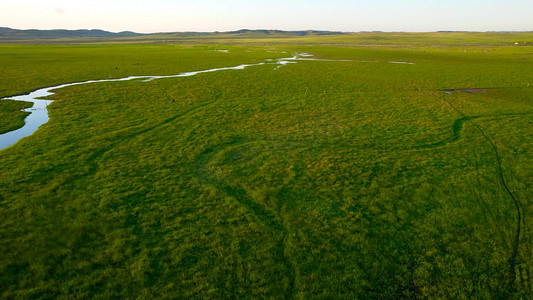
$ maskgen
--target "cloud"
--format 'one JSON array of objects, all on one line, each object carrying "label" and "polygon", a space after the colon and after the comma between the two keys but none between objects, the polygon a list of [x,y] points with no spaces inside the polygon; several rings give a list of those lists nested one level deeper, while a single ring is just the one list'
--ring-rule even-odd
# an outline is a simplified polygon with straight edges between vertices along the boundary
[{"label": "cloud", "polygon": [[59,8],[55,8],[54,11],[59,14],[64,14],[65,12],[63,9]]}]

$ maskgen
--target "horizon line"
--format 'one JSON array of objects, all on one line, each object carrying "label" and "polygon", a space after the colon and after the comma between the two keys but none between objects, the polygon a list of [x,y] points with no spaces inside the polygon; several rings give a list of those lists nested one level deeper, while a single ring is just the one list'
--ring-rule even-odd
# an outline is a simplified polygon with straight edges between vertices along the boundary
[{"label": "horizon line", "polygon": [[24,31],[28,30],[49,31],[55,31],[59,30],[70,31],[103,31],[113,33],[123,33],[127,32],[144,35],[159,34],[186,33],[230,33],[242,31],[269,31],[292,32],[320,32],[343,33],[443,33],[447,32],[451,33],[455,32],[474,33],[524,33],[533,32],[533,30],[489,30],[485,31],[473,30],[439,30],[417,31],[413,31],[397,30],[399,31],[373,30],[347,31],[320,29],[303,29],[295,30],[273,29],[259,28],[253,29],[247,28],[243,28],[235,30],[229,30],[221,31],[217,30],[211,31],[197,31],[193,30],[177,31],[164,31],[146,32],[144,33],[131,30],[114,31],[98,28],[80,28],[76,29],[56,28],[50,29],[28,28],[23,28],[25,29],[0,26],[0,28]]}]

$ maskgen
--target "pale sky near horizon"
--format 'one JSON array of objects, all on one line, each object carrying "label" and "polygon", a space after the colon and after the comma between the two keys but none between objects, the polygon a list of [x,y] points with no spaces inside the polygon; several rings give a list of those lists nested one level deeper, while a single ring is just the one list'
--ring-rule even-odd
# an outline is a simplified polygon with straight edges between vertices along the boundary
[{"label": "pale sky near horizon", "polygon": [[0,27],[9,27],[19,29],[101,29],[115,32],[128,30],[142,33],[186,31],[226,31],[242,29],[319,30],[346,31],[352,32],[363,31],[515,31],[533,31],[533,0],[358,0],[279,0],[259,1],[247,0],[105,0],[3,0],[0,12]]}]

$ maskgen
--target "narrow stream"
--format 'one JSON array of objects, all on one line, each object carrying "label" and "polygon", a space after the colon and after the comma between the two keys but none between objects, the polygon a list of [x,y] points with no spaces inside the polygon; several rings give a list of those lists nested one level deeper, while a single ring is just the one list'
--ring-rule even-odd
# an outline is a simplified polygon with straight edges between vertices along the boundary
[{"label": "narrow stream", "polygon": [[[31,113],[25,119],[25,125],[20,128],[0,135],[0,150],[8,147],[16,143],[17,141],[34,133],[38,128],[49,120],[47,106],[54,100],[46,100],[40,99],[54,94],[53,90],[55,90],[67,87],[92,83],[107,82],[126,81],[140,79],[144,82],[150,81],[156,79],[193,76],[198,74],[226,70],[241,70],[247,67],[263,65],[267,63],[258,63],[254,64],[246,64],[230,67],[217,68],[199,71],[181,73],[176,75],[156,76],[131,76],[123,78],[115,79],[92,80],[58,85],[50,87],[42,88],[25,95],[21,95],[0,99],[3,100],[11,100],[31,102],[35,104],[31,107],[23,110]],[[283,64],[283,60],[278,60],[275,64]]]},{"label": "narrow stream", "polygon": [[[53,101],[47,100],[29,99],[30,95],[23,95],[10,98],[10,100],[25,101],[34,103],[33,107],[24,109],[23,111],[31,113],[25,119],[25,125],[20,128],[0,135],[0,149],[6,148],[12,145],[16,142],[23,137],[29,136],[37,130],[39,126],[45,123],[49,120],[48,113],[46,106]],[[34,97],[40,97],[39,95]]]},{"label": "narrow stream", "polygon": [[[53,90],[55,90],[71,86],[94,83],[107,82],[126,81],[140,79],[145,82],[157,79],[183,77],[193,76],[199,74],[227,70],[242,70],[248,67],[269,64],[273,64],[277,65],[276,69],[291,63],[297,63],[297,61],[320,61],[363,62],[356,60],[345,60],[323,59],[312,58],[312,54],[302,53],[288,58],[272,59],[267,59],[264,63],[244,64],[232,67],[226,67],[190,72],[186,72],[175,75],[151,76],[132,76],[116,79],[111,79],[93,80],[63,84],[39,89],[28,94],[4,98],[0,100],[11,100],[33,102],[33,108],[23,109],[31,114],[26,117],[24,126],[20,128],[0,135],[0,150],[13,145],[19,140],[32,134],[42,125],[49,121],[47,106],[53,101],[40,99],[54,94]],[[389,61],[388,63],[400,63],[413,64],[409,62],[393,62]],[[370,61],[374,63],[379,61]]]}]

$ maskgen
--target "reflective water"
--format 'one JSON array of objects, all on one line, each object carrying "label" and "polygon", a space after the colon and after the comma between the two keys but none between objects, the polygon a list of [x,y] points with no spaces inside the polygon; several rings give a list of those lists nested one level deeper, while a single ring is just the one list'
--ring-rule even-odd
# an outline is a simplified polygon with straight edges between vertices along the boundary
[{"label": "reflective water", "polygon": [[413,62],[399,61],[388,61],[388,63],[397,64],[410,64],[410,65],[414,64]]},{"label": "reflective water", "polygon": [[6,148],[14,144],[23,137],[30,135],[37,130],[39,126],[47,122],[49,118],[48,113],[46,106],[53,101],[47,100],[38,100],[26,99],[29,95],[23,96],[18,96],[11,99],[15,100],[33,102],[34,104],[32,108],[24,109],[24,111],[31,113],[26,117],[24,126],[16,130],[8,132],[4,134],[0,135],[0,149]]}]

